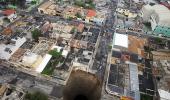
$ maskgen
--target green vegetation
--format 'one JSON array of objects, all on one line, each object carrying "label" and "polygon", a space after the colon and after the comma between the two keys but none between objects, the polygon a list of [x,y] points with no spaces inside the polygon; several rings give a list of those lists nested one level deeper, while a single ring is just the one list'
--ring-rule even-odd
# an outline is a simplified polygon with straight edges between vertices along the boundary
[{"label": "green vegetation", "polygon": [[151,27],[151,23],[149,22],[145,22],[147,23],[142,23],[147,27]]},{"label": "green vegetation", "polygon": [[4,22],[9,23],[10,23],[10,20],[9,19],[5,17],[3,20]]},{"label": "green vegetation", "polygon": [[79,13],[76,13],[76,17],[78,18],[82,18],[82,17],[81,13],[77,12]]},{"label": "green vegetation", "polygon": [[44,69],[41,73],[41,74],[50,75],[48,76],[52,75],[55,68],[56,67],[52,66],[52,62],[51,64],[50,60]]},{"label": "green vegetation", "polygon": [[163,43],[162,39],[160,38],[155,38],[155,42],[156,44],[160,44]]},{"label": "green vegetation", "polygon": [[111,50],[112,49],[112,45],[108,45],[108,49]]},{"label": "green vegetation", "polygon": [[154,49],[148,46],[144,46],[145,53],[146,52],[148,52],[149,53],[154,50]]},{"label": "green vegetation", "polygon": [[32,38],[37,42],[39,38],[41,35],[41,31],[38,29],[33,29],[35,30],[31,31],[32,35]]},{"label": "green vegetation", "polygon": [[76,28],[75,27],[73,28],[72,29],[70,33],[73,34],[76,32]]},{"label": "green vegetation", "polygon": [[147,28],[145,30],[151,31],[152,30],[151,25],[151,23],[150,22],[147,22],[143,23],[145,28]]},{"label": "green vegetation", "polygon": [[62,62],[64,60],[60,59],[62,58],[62,52],[58,52],[55,48],[54,50],[49,51],[49,54],[53,56],[52,57],[44,69],[41,74],[50,75],[48,76],[52,75],[56,65]]},{"label": "green vegetation", "polygon": [[94,5],[93,0],[75,0],[75,5],[82,7],[86,9],[94,9],[95,7],[95,3]]},{"label": "green vegetation", "polygon": [[72,17],[68,17],[68,19],[70,22],[73,18]]},{"label": "green vegetation", "polygon": [[48,96],[45,94],[41,92],[37,91],[38,92],[30,93],[26,93],[26,96],[25,94],[24,100],[48,100]]},{"label": "green vegetation", "polygon": [[60,57],[62,53],[57,51],[56,49],[49,51],[49,54],[56,58]]},{"label": "green vegetation", "polygon": [[1,1],[4,2],[8,4],[12,4],[11,5],[23,8],[25,7],[26,0],[5,0]]},{"label": "green vegetation", "polygon": [[31,4],[34,5],[38,2],[34,0],[35,1],[31,1]]},{"label": "green vegetation", "polygon": [[142,94],[141,95],[141,99],[139,100],[153,100],[153,97],[148,95]]}]

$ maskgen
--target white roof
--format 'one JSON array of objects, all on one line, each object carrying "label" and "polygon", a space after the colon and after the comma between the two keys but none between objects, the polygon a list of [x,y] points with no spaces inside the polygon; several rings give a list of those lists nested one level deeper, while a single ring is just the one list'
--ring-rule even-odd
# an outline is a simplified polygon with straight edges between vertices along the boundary
[{"label": "white roof", "polygon": [[39,66],[36,68],[36,72],[41,73],[44,69],[48,63],[52,56],[53,55],[46,54]]},{"label": "white roof", "polygon": [[[15,45],[7,44],[9,45],[1,44],[0,45],[0,59],[3,59],[8,60],[18,49],[18,48],[26,42],[26,38],[25,37],[21,38],[18,37],[16,41],[16,39],[11,39],[16,42]],[[6,48],[9,48],[11,52],[11,53],[5,51]]]},{"label": "white roof", "polygon": [[158,4],[160,5],[155,5],[154,4],[153,9],[155,9],[155,12],[158,16],[158,23],[162,25],[163,24],[164,25],[165,23],[165,26],[170,26],[170,12],[168,8],[163,5],[162,5]]},{"label": "white roof", "polygon": [[28,53],[23,57],[22,62],[30,65],[32,64],[37,60],[38,56],[37,54],[29,52],[30,53]]},{"label": "white roof", "polygon": [[157,23],[162,26],[170,26],[170,10],[166,7],[163,5],[159,4],[151,6],[148,4],[149,5],[145,5],[142,9],[144,10],[142,11],[146,11],[143,13],[148,14],[145,16],[154,16],[156,20]]},{"label": "white roof", "polygon": [[115,45],[123,47],[128,48],[128,35],[116,33],[114,33],[113,45]]},{"label": "white roof", "polygon": [[160,100],[170,100],[170,93],[164,90],[160,89],[158,89],[159,94],[160,96]]}]

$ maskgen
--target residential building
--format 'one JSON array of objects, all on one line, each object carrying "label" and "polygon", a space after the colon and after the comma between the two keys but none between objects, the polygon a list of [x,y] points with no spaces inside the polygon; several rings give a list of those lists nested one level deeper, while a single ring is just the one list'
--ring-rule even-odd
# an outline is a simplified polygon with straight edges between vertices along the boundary
[{"label": "residential building", "polygon": [[39,13],[43,14],[56,15],[61,15],[62,10],[59,6],[55,4],[51,1],[48,1],[39,6],[38,11]]},{"label": "residential building", "polygon": [[85,71],[90,71],[88,70],[89,68],[89,67],[93,60],[92,58],[93,54],[93,52],[86,50],[84,50],[81,54],[76,57],[73,62],[73,67],[78,67],[78,69],[83,69]]},{"label": "residential building", "polygon": [[88,10],[87,13],[85,21],[86,23],[93,22],[93,18],[96,16],[96,11],[94,10]]},{"label": "residential building", "polygon": [[66,40],[67,40],[71,39],[72,35],[73,34],[70,34],[72,30],[74,27],[70,25],[62,23],[63,24],[59,23],[52,23],[53,31],[54,32],[50,33],[50,37],[52,38],[56,38],[56,39],[60,37],[61,37]]},{"label": "residential building", "polygon": [[117,8],[116,10],[118,13],[119,14],[126,16],[128,18],[133,18],[137,17],[137,14],[136,13],[132,13],[130,10],[121,8]]},{"label": "residential building", "polygon": [[79,12],[80,14],[83,9],[81,8],[70,6],[68,6],[68,7],[64,9],[63,13],[63,17],[67,19],[70,18],[77,18],[76,14]]},{"label": "residential building", "polygon": [[170,35],[170,12],[168,8],[163,5],[158,4],[156,5],[150,6],[152,5],[147,5],[143,6],[142,10],[141,11],[141,17],[143,18],[144,22],[150,22],[151,24],[151,26],[153,33],[157,34],[161,34],[169,37]]},{"label": "residential building", "polygon": [[20,38],[22,37],[16,37],[15,39],[11,39],[12,42],[9,44],[0,44],[0,59],[10,60],[8,59],[17,51],[20,46],[26,42],[26,38],[24,37]]},{"label": "residential building", "polygon": [[106,17],[107,13],[107,11],[105,10],[102,11],[98,11],[96,12],[96,16],[94,17],[93,22],[100,26],[104,25],[106,20],[107,15]]},{"label": "residential building", "polygon": [[7,10],[2,11],[2,13],[5,17],[6,15],[6,19],[7,18],[12,22],[15,18],[16,20],[17,16],[16,11],[11,9],[7,9]]}]

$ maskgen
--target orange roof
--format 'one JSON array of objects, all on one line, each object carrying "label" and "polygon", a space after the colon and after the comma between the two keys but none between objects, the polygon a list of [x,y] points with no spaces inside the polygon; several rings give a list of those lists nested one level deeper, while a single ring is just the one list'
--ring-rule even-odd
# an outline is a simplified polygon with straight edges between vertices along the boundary
[{"label": "orange roof", "polygon": [[96,16],[96,11],[92,10],[88,10],[87,15],[87,17],[91,17]]},{"label": "orange roof", "polygon": [[4,29],[1,33],[3,35],[8,35],[8,36],[12,35],[13,32],[11,28],[8,27]]},{"label": "orange roof", "polygon": [[134,100],[130,97],[123,96],[122,95],[121,100]]},{"label": "orange roof", "polygon": [[7,10],[5,10],[2,12],[3,14],[8,16],[16,12],[15,10],[9,9]]}]

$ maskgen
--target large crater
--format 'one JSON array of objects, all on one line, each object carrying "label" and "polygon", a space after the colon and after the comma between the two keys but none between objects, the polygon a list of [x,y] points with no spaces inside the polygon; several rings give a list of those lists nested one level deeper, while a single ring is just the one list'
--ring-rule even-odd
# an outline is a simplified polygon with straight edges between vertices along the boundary
[{"label": "large crater", "polygon": [[98,78],[94,75],[80,70],[74,70],[76,71],[72,71],[72,72],[64,89],[63,96],[63,100],[99,100],[101,96],[101,83]]}]

